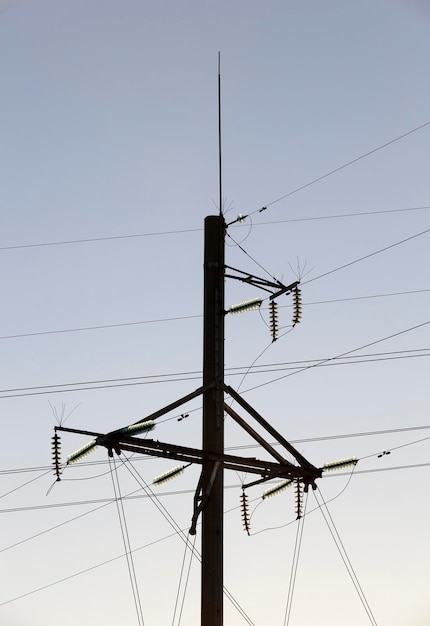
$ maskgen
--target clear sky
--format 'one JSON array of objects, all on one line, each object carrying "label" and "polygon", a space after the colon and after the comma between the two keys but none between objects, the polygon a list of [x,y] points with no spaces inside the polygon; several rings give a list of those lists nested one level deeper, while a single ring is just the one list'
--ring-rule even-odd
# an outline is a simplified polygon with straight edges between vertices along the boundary
[{"label": "clear sky", "polygon": [[[223,190],[226,221],[252,213],[245,223],[228,229],[226,264],[260,276],[273,276],[286,283],[302,278],[303,322],[291,330],[291,297],[279,299],[280,339],[272,344],[267,326],[268,309],[226,318],[226,379],[315,465],[352,456],[360,459],[354,471],[324,477],[318,485],[378,626],[428,626],[430,613],[427,479],[430,474],[430,419],[428,413],[429,302],[430,10],[427,0],[226,1],[74,0],[2,0],[0,4],[0,205],[1,355],[0,414],[2,434],[0,473],[1,564],[0,623],[11,626],[138,624],[109,467],[104,449],[65,471],[52,490],[51,439],[57,415],[70,415],[64,425],[102,433],[132,423],[200,386],[202,369],[203,225],[205,216],[218,212],[217,55],[222,54]],[[225,585],[244,613],[225,600],[225,625],[284,626],[297,528],[292,490],[262,502],[263,487],[250,488],[251,537],[242,530],[239,500],[245,476],[225,472]],[[199,624],[199,562],[190,558],[179,535],[121,463],[117,470],[122,495],[134,493],[124,504],[145,626]],[[289,621],[290,626],[361,626],[370,622],[312,493],[309,495]],[[189,529],[199,468],[190,467],[180,478],[157,489],[159,499],[179,529]],[[201,446],[201,405],[197,399],[185,408],[190,416],[178,422],[182,409],[161,420],[153,436],[165,442]],[[226,446],[245,456],[267,457],[227,418]],[[132,465],[147,483],[173,465],[161,459],[133,458]],[[232,280],[226,284],[226,305],[264,294]],[[61,437],[64,457],[89,439],[66,433]]]}]

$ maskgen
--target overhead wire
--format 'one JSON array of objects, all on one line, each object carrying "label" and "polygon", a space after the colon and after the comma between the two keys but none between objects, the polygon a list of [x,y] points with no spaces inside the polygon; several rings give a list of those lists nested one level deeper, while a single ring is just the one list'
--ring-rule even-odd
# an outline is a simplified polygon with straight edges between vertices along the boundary
[{"label": "overhead wire", "polygon": [[324,359],[312,365],[306,366],[288,374],[282,376],[249,388],[242,393],[245,393],[260,388],[294,375],[322,365],[330,361],[336,360],[363,349],[402,335],[430,324],[430,319],[428,321],[421,323],[398,332],[368,343],[330,358]]},{"label": "overhead wire", "polygon": [[[136,238],[141,238],[203,232],[203,228],[178,229],[169,231],[162,231],[143,233],[133,233],[125,235],[104,236],[89,238],[84,238],[69,240],[63,240],[47,242],[38,242],[30,244],[19,244],[0,247],[0,251],[15,250],[80,244],[89,243],[95,243],[107,241],[126,240]],[[253,227],[272,225],[283,223],[299,222],[330,219],[338,219],[351,217],[372,216],[394,213],[425,210],[430,209],[430,206],[419,206],[417,207],[407,207],[396,209],[389,209],[360,212],[356,212],[322,216],[313,216],[253,223]],[[260,210],[254,212],[260,212]]]},{"label": "overhead wire", "polygon": [[[103,498],[105,499],[96,499],[58,503],[43,505],[33,505],[0,509],[0,514],[23,513],[50,509],[77,506],[87,506],[91,504],[108,503],[113,503],[112,499]],[[396,471],[410,469],[420,469],[430,467],[430,462],[424,463],[416,463],[378,468],[359,470],[354,471],[357,475],[361,474],[378,473],[388,471]],[[177,490],[160,494],[156,497],[164,497],[193,494],[196,491],[192,489],[185,489],[181,490]],[[334,478],[348,475],[343,472],[337,472],[339,473],[326,475],[325,478]],[[241,488],[241,483],[226,485],[224,489],[234,489]],[[129,496],[124,499],[137,499],[151,497],[144,495],[137,496]],[[370,455],[375,457],[375,454]]]},{"label": "overhead wire", "polygon": [[288,626],[290,622],[291,611],[297,575],[299,559],[300,555],[303,536],[304,524],[306,516],[307,503],[308,499],[308,493],[306,493],[303,515],[297,520],[297,530],[293,554],[291,571],[287,597],[286,607],[284,617],[284,626]]},{"label": "overhead wire", "polygon": [[[247,215],[241,218],[254,215],[256,213],[260,213],[266,210],[270,206],[283,200],[317,183],[373,154],[421,130],[430,125],[430,120],[378,146],[332,170],[318,177],[267,203],[262,207],[251,212]],[[229,225],[230,225],[240,220],[238,218]]]},{"label": "overhead wire", "polygon": [[306,280],[302,285],[308,284],[315,281],[341,270],[367,259],[407,242],[430,232],[430,228],[422,231],[404,239],[391,244],[359,258],[328,271],[316,277]]},{"label": "overhead wire", "polygon": [[[161,502],[160,502],[158,497],[149,486],[130,461],[131,460],[125,456],[126,462],[121,458],[122,462],[144,491],[151,494],[151,502],[153,502],[158,509],[185,544],[188,545],[188,539],[183,531]],[[223,592],[236,609],[250,626],[255,626],[247,614],[227,588],[223,584]],[[201,563],[201,556],[197,550],[194,550],[193,554]]]},{"label": "overhead wire", "polygon": [[[89,331],[124,327],[186,320],[193,319],[203,319],[203,314],[195,315],[180,316],[128,322],[72,328],[21,333],[0,336],[0,340],[4,340],[31,337]],[[378,298],[401,296],[430,292],[430,289],[421,289],[417,290],[412,290],[397,292],[373,294],[361,296],[353,296],[345,298],[339,298],[321,301],[309,302],[304,303],[303,306],[320,305],[359,300]],[[292,305],[279,305],[279,308],[291,308]]]},{"label": "overhead wire", "polygon": [[180,626],[182,619],[183,612],[185,601],[187,591],[189,583],[191,570],[191,566],[193,561],[193,554],[195,550],[195,544],[197,537],[197,533],[194,537],[190,556],[187,572],[184,589],[179,616],[178,622],[178,626]]},{"label": "overhead wire", "polygon": [[316,501],[325,521],[343,562],[351,579],[371,624],[377,626],[377,623],[365,594],[359,581],[338,531],[323,496],[319,490],[322,501],[322,505],[319,501],[316,492],[314,491],[314,496]]},{"label": "overhead wire", "polygon": [[[134,386],[200,380],[202,374],[198,372],[185,372],[179,373],[167,379],[167,375],[133,377],[75,383],[66,383],[33,387],[0,390],[0,399],[54,394],[107,389],[129,386]],[[281,378],[298,373],[305,370],[318,367],[341,366],[374,362],[426,357],[430,356],[430,348],[401,351],[396,351],[363,355],[359,355],[353,360],[348,354],[373,344],[368,344],[340,355],[323,359],[309,359],[305,361],[294,361],[290,363],[272,364],[273,369],[262,369],[266,365],[254,365],[247,375],[293,370],[294,371]],[[227,376],[243,376],[243,371],[233,371],[240,368],[227,368]],[[261,384],[261,386],[268,385],[281,379],[276,378]],[[177,418],[177,415],[163,420],[160,424]],[[242,393],[246,393],[258,387],[252,387]],[[309,365],[300,366],[303,363],[309,363]],[[384,341],[386,338],[373,342]],[[81,387],[77,385],[91,385]],[[290,328],[284,335],[292,330]],[[408,332],[409,328],[402,332]]]},{"label": "overhead wire", "polygon": [[0,340],[42,336],[47,335],[51,335],[69,333],[107,329],[135,326],[149,324],[196,319],[202,318],[204,315],[188,315],[186,316],[179,316],[167,318],[160,318],[151,320],[147,320],[109,324],[63,329],[13,334],[0,336]]},{"label": "overhead wire", "polygon": [[337,219],[374,216],[386,214],[391,214],[404,212],[426,210],[430,209],[430,206],[421,206],[417,207],[408,207],[396,209],[390,209],[347,213],[328,215],[323,215],[319,216],[317,215],[306,217],[291,218],[287,219],[253,223],[253,227],[268,225],[273,225],[287,223],[330,220]]},{"label": "overhead wire", "polygon": [[109,463],[112,482],[115,500],[124,548],[124,552],[131,586],[134,603],[137,619],[139,626],[144,626],[144,621],[141,601],[138,582],[135,569],[133,555],[123,501],[115,459],[109,459]]}]

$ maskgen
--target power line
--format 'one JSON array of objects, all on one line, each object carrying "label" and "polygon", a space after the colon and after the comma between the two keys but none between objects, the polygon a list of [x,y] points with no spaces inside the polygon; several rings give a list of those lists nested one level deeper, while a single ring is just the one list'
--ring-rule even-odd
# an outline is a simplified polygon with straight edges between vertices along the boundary
[{"label": "power line", "polygon": [[43,242],[31,244],[22,244],[0,247],[0,251],[34,248],[56,246],[100,242],[105,241],[120,240],[145,237],[162,236],[176,234],[180,234],[198,232],[200,232],[204,229],[198,228],[196,229],[185,229],[169,231],[164,231],[123,235],[100,237],[76,239],[72,240],[66,240],[50,242]]},{"label": "power line", "polygon": [[[5,605],[44,590],[71,579],[94,570],[123,558],[125,554],[121,554],[108,560],[85,569],[43,586],[0,603],[0,606]],[[430,467],[430,463],[423,463],[421,464],[413,464],[365,470],[354,470],[354,476],[359,474],[419,468]],[[15,509],[4,510],[0,510],[0,514],[13,512],[35,510],[64,506],[70,505],[68,502],[63,504],[49,505],[43,505],[35,507],[23,507]],[[178,535],[177,531],[166,536],[134,549],[133,552],[136,552],[159,543],[173,537]],[[169,495],[186,494],[193,494],[195,490],[184,490],[160,494],[158,497]],[[111,503],[115,500],[99,500],[85,501],[72,504],[88,504],[100,502]],[[325,475],[326,478],[333,478],[351,474],[343,473]],[[226,489],[231,488],[239,488],[240,485],[226,486]],[[137,498],[148,497],[150,496],[140,494]],[[123,499],[127,499],[126,495]]]},{"label": "power line", "polygon": [[265,206],[248,214],[249,216],[259,212],[263,212],[268,207],[309,187],[350,166],[367,157],[417,132],[430,125],[430,121],[428,121],[379,146],[353,159],[334,169],[287,193],[265,204]]},{"label": "power line", "polygon": [[[202,319],[203,315],[195,315],[179,316],[167,318],[160,318],[128,322],[80,327],[65,329],[52,330],[20,333],[0,336],[0,340],[5,340],[50,335],[72,333],[107,329],[168,322],[195,319]],[[302,303],[304,307],[314,305],[321,305],[359,300],[411,295],[430,292],[430,289],[420,289],[407,291],[375,294],[360,296],[353,296],[345,298],[339,298],[321,301],[309,302]],[[291,308],[291,305],[279,305],[279,308]]]},{"label": "power line", "polygon": [[339,214],[295,218],[281,220],[253,223],[253,227],[256,227],[264,225],[273,225],[287,223],[327,220],[347,218],[376,216],[376,215],[400,213],[402,212],[417,211],[430,209],[430,206],[421,206],[417,207],[411,207],[396,209],[390,209],[370,211],[355,212]]},{"label": "power line", "polygon": [[242,393],[245,393],[273,383],[291,376],[308,370],[313,368],[322,366],[331,361],[346,357],[348,355],[363,349],[382,342],[402,335],[413,330],[423,327],[430,324],[430,320],[408,328],[380,339],[368,343],[330,358],[321,360],[313,365],[306,366],[295,371],[285,375],[260,384],[246,390]]},{"label": "power line", "polygon": [[187,316],[180,316],[168,318],[161,318],[150,320],[137,321],[102,325],[91,326],[45,331],[34,332],[0,336],[0,340],[49,335],[68,333],[106,329],[125,327],[148,324],[167,322],[178,321],[192,319],[198,319],[204,317],[201,315],[189,315]]},{"label": "power line", "polygon": [[[0,251],[15,250],[34,248],[49,247],[90,243],[95,243],[107,241],[124,240],[136,238],[141,238],[184,234],[202,232],[203,228],[195,228],[193,229],[178,229],[170,231],[159,231],[144,233],[134,233],[126,235],[122,235],[64,240],[45,242],[38,242],[31,244],[19,244],[0,247]],[[430,209],[430,206],[419,206],[417,207],[408,207],[396,209],[389,209],[361,212],[357,212],[338,214],[323,216],[314,216],[272,221],[254,223],[253,227],[269,225],[274,225],[283,223],[302,222],[318,220],[328,220],[346,218],[350,217],[377,216],[376,215],[425,210]]]},{"label": "power line", "polygon": [[[197,380],[201,378],[201,370],[185,372],[107,379],[27,387],[4,389],[0,391],[0,399],[5,398],[41,395],[79,391],[107,389],[118,387],[168,383],[182,381]],[[243,376],[243,374],[255,374],[270,373],[289,370],[300,371],[310,368],[349,365],[364,363],[424,357],[430,356],[430,347],[417,349],[368,354],[362,355],[355,358],[348,356],[350,352],[334,357],[329,357],[325,359],[312,359],[246,367],[225,368],[228,376]],[[400,334],[413,330],[430,322],[425,323],[400,332]],[[380,342],[398,335],[396,334],[367,345]],[[357,351],[367,346],[362,346],[349,352]]]},{"label": "power line", "polygon": [[430,228],[403,239],[378,250],[352,261],[345,264],[332,270],[326,272],[314,278],[305,281],[302,285],[304,285],[314,281],[338,271],[369,258],[393,248],[404,243],[430,232]]},{"label": "power line", "polygon": [[376,620],[371,609],[351,562],[329,510],[321,492],[322,505],[319,501],[317,493],[314,491],[313,493],[316,501],[326,523],[328,528],[350,577],[354,587],[367,614],[371,623],[375,626],[377,626]]}]

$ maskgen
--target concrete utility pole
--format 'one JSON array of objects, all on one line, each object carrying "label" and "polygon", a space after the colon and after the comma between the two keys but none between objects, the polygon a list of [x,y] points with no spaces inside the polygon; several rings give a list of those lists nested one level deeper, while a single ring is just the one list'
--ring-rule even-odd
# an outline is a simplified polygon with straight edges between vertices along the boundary
[{"label": "concrete utility pole", "polygon": [[202,510],[202,561],[201,626],[222,626],[223,622],[223,507],[224,471],[222,463],[206,458],[207,451],[216,455],[224,455],[224,270],[224,248],[225,228],[224,217],[220,216],[208,216],[205,220],[204,289],[203,387],[207,389],[203,395],[203,435],[202,446],[203,458],[202,481],[202,497],[207,499]]}]

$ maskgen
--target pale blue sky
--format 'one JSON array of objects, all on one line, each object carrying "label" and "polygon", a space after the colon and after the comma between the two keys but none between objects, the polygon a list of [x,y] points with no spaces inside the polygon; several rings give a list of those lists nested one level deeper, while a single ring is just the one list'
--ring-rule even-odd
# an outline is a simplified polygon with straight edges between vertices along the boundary
[{"label": "pale blue sky", "polygon": [[[429,462],[429,442],[413,443],[430,435],[428,411],[429,285],[428,277],[430,118],[430,10],[427,2],[399,0],[176,2],[132,0],[31,0],[0,3],[0,136],[1,374],[0,411],[3,439],[0,479],[2,535],[0,560],[4,578],[0,600],[0,622],[12,626],[90,623],[94,626],[116,623],[138,624],[124,557],[77,576],[73,575],[124,553],[115,505],[89,513],[98,504],[75,504],[114,497],[106,464],[67,469],[63,478],[90,479],[52,485],[50,441],[55,421],[49,402],[67,414],[79,404],[65,425],[103,432],[135,421],[200,386],[202,361],[203,217],[218,212],[217,55],[222,54],[223,185],[227,222],[253,212],[245,224],[228,230],[247,254],[229,240],[225,262],[256,275],[266,272],[286,282],[294,281],[297,262],[304,270],[302,324],[270,346],[266,311],[226,319],[226,366],[229,384],[237,387],[251,362],[267,371],[250,371],[240,386],[245,397],[316,465],[352,455],[361,458],[354,475],[322,479],[320,486],[329,508],[379,626],[428,625],[428,467],[389,469]],[[289,491],[259,505],[252,517],[252,537],[242,532],[238,507],[242,477],[226,473],[225,584],[256,626],[283,625],[295,536],[293,496]],[[369,622],[318,510],[306,518],[290,626],[361,626]],[[133,549],[158,541],[134,554],[146,626],[172,624],[184,546],[172,529],[147,498],[125,503]],[[162,501],[181,528],[189,528],[198,470],[191,467],[181,478],[161,489]],[[201,414],[196,400],[186,420],[161,423],[154,437],[174,443],[199,446]],[[199,620],[199,565],[193,562],[181,623],[190,626]],[[422,125],[422,129],[281,200],[283,196]],[[261,295],[251,287],[229,282],[226,286],[227,305]],[[164,460],[140,460],[134,463],[147,482],[171,466]],[[293,375],[298,366],[340,355],[379,342],[352,353],[348,366],[344,360]],[[88,390],[89,382],[148,376],[135,385]],[[250,440],[226,420],[226,446],[246,446]],[[87,439],[67,434],[61,439],[65,456]],[[282,299],[279,318],[286,331],[291,320],[290,299]],[[411,237],[408,241],[319,279],[323,274]],[[427,428],[354,438],[333,436],[417,427]],[[247,624],[226,600],[226,625]],[[123,494],[138,488],[126,471],[119,470]],[[260,502],[262,490],[250,490],[251,510]],[[64,392],[63,384],[78,383],[79,390]],[[252,447],[242,454],[265,456]],[[101,450],[88,460],[106,460]]]}]

